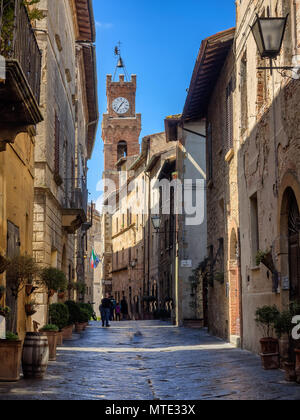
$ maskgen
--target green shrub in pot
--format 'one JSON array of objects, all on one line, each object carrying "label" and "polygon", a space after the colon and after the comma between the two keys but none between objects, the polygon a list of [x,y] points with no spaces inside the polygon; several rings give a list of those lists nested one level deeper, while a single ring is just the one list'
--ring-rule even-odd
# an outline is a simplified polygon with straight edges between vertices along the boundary
[{"label": "green shrub in pot", "polygon": [[51,324],[57,325],[60,330],[70,325],[69,318],[70,320],[70,315],[68,306],[62,303],[56,303],[49,306],[49,320]]}]

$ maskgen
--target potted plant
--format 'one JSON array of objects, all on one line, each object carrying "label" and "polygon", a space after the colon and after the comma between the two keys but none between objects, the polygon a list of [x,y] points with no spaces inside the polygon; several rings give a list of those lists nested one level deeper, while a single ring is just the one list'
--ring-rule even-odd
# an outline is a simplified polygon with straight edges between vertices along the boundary
[{"label": "potted plant", "polygon": [[7,316],[11,313],[11,309],[9,307],[5,306],[6,307],[0,306],[0,316],[5,317],[3,318],[9,317]]},{"label": "potted plant", "polygon": [[9,332],[6,335],[6,340],[0,340],[0,381],[7,382],[15,382],[20,380],[21,361],[22,355],[22,342],[17,335]]},{"label": "potted plant", "polygon": [[13,304],[11,307],[11,311],[12,315],[9,319],[8,326],[7,324],[8,330],[16,331],[17,327],[17,304],[19,295],[22,291],[26,284],[32,284],[35,277],[40,273],[40,269],[38,265],[32,257],[26,255],[24,256],[20,255],[15,257],[10,260],[10,264],[6,271],[6,294],[11,298],[10,300]]},{"label": "potted plant", "polygon": [[89,322],[93,317],[94,319],[94,310],[92,305],[90,304],[83,303],[79,303],[79,307],[85,309],[87,313],[87,316],[88,320],[84,323],[85,325],[84,329],[88,326]]},{"label": "potted plant", "polygon": [[[63,342],[64,332],[65,329],[68,329],[69,326],[69,311],[68,306],[62,303],[57,303],[55,304],[50,305],[49,310],[49,316],[50,324],[53,324],[58,326],[60,332],[58,338],[58,345],[62,345]],[[73,326],[72,324],[71,329],[71,333],[72,335]],[[67,336],[68,334],[68,330],[67,331]]]},{"label": "potted plant", "polygon": [[275,265],[272,254],[272,248],[271,250],[263,251],[259,250],[256,256],[256,263],[258,267],[262,263],[272,274],[273,288],[273,292],[277,293],[279,284],[279,273]]},{"label": "potted plant", "polygon": [[288,309],[282,312],[277,319],[275,323],[275,329],[279,339],[284,335],[286,335],[288,339],[288,352],[287,356],[284,361],[284,367],[286,374],[286,380],[289,382],[295,382],[297,379],[297,375],[296,371],[297,369],[296,364],[298,351],[297,350],[297,342],[293,338],[293,330],[295,326],[293,323],[293,319],[295,316],[300,314],[300,305],[296,303],[291,303]]},{"label": "potted plant", "polygon": [[278,369],[280,360],[279,353],[279,341],[273,337],[274,331],[274,325],[278,318],[280,313],[277,307],[275,306],[265,306],[257,309],[255,321],[262,331],[264,337],[260,340],[261,348],[261,357],[264,369],[267,370]]},{"label": "potted plant", "polygon": [[25,311],[27,316],[29,317],[35,315],[37,311],[36,310],[36,302],[34,301],[32,301],[26,304],[25,305]]},{"label": "potted plant", "polygon": [[42,283],[47,289],[49,298],[53,296],[55,292],[61,291],[65,291],[67,288],[68,283],[67,280],[65,273],[62,271],[52,267],[47,267],[49,268],[44,268],[41,273],[41,279]]},{"label": "potted plant", "polygon": [[52,324],[48,324],[43,327],[40,331],[43,335],[47,336],[48,340],[49,348],[49,361],[56,361],[56,355],[57,341],[59,330],[58,326]]},{"label": "potted plant", "polygon": [[64,304],[67,305],[69,312],[69,322],[68,320],[69,328],[69,334],[72,326],[72,331],[74,325],[79,323],[80,315],[80,308],[78,304],[73,301],[68,301]]},{"label": "potted plant", "polygon": [[58,293],[58,298],[62,300],[65,298],[65,291],[59,290]]}]

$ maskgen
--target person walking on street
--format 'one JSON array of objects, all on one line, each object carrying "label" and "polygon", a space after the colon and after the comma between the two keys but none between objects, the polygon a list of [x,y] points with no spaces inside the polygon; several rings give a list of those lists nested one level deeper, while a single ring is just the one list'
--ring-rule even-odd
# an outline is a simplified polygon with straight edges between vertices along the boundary
[{"label": "person walking on street", "polygon": [[115,320],[115,315],[116,301],[112,295],[111,297],[111,309],[110,320],[113,321]]},{"label": "person walking on street", "polygon": [[117,303],[116,308],[116,321],[121,321],[121,307],[120,303]]},{"label": "person walking on street", "polygon": [[125,296],[123,296],[123,298],[121,302],[121,308],[122,318],[123,320],[127,320],[128,316],[128,306]]},{"label": "person walking on street", "polygon": [[101,303],[102,309],[101,317],[102,315],[102,326],[110,327],[109,321],[110,321],[111,312],[111,308],[112,304],[110,299],[110,295],[107,293],[105,298],[104,298]]}]

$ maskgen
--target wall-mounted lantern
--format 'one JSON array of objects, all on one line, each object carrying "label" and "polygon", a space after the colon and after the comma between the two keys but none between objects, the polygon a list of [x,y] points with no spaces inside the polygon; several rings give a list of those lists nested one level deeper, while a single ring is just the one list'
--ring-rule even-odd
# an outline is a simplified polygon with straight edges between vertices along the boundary
[{"label": "wall-mounted lantern", "polygon": [[285,70],[291,70],[295,67],[274,67],[272,61],[279,56],[281,51],[286,29],[289,14],[285,17],[259,17],[258,14],[256,20],[251,29],[258,48],[261,58],[270,60],[270,67],[259,67],[258,70],[263,70],[270,69],[272,73],[272,69]]}]

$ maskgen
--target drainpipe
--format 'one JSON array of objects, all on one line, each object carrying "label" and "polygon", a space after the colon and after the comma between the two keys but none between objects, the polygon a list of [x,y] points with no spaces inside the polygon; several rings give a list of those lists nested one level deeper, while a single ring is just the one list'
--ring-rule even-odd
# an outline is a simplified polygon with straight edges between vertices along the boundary
[{"label": "drainpipe", "polygon": [[242,250],[241,245],[240,230],[238,227],[238,240],[239,248],[238,267],[239,277],[238,282],[239,280],[240,297],[239,301],[240,311],[240,331],[241,347],[243,350],[244,346],[244,342],[243,313],[243,297],[242,272],[242,268],[241,259],[242,255],[241,254]]},{"label": "drainpipe", "polygon": [[148,296],[150,296],[150,237],[151,217],[151,191],[150,174],[149,172],[145,172],[146,177],[147,175],[148,181],[148,218],[147,222],[148,228],[147,227],[148,235],[148,242],[147,246],[148,248],[147,252],[148,256],[148,269],[147,288]]}]

